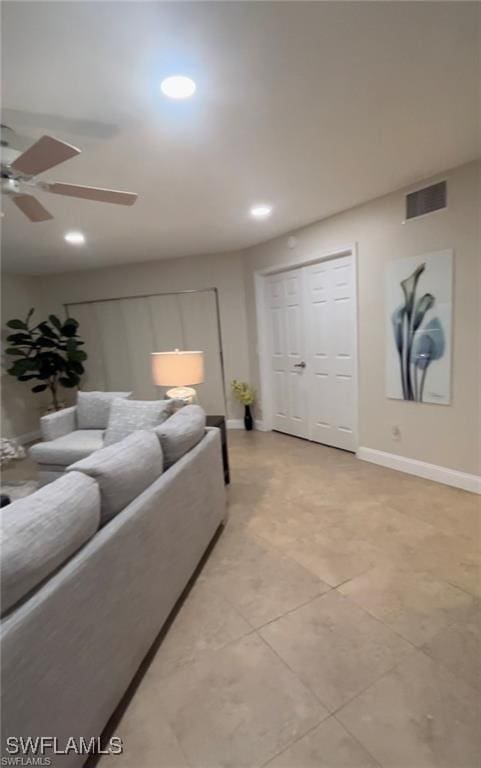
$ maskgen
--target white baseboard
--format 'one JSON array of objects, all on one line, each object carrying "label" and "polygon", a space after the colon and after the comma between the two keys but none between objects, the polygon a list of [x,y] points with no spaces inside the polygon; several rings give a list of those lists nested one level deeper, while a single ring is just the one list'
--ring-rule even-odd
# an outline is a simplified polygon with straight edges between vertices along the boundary
[{"label": "white baseboard", "polygon": [[[244,423],[243,419],[226,419],[226,425],[227,429],[244,429]],[[255,419],[254,424],[254,429],[260,431],[265,431],[262,420],[256,421]]]},{"label": "white baseboard", "polygon": [[357,452],[357,458],[366,461],[406,473],[475,493],[481,494],[481,476],[467,473],[390,453],[365,447],[360,447]]},{"label": "white baseboard", "polygon": [[23,445],[30,443],[41,438],[41,434],[40,430],[29,432],[18,435],[14,438],[17,442]]},{"label": "white baseboard", "polygon": [[242,419],[227,419],[226,421],[226,425],[227,429],[243,429],[244,427],[244,423]]}]

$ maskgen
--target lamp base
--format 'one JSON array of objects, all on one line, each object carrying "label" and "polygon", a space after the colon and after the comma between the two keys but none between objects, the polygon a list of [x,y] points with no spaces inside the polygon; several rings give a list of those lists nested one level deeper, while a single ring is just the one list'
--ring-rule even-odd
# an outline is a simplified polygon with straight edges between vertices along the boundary
[{"label": "lamp base", "polygon": [[192,404],[196,403],[197,399],[196,390],[191,387],[176,387],[169,389],[166,393],[166,397],[169,399],[177,399],[182,400],[186,404]]}]

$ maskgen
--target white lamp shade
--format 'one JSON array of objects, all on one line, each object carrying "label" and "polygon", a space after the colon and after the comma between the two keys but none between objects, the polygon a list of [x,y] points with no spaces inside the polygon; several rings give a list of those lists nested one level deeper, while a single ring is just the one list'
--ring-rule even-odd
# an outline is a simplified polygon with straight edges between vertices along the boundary
[{"label": "white lamp shade", "polygon": [[204,380],[204,353],[201,351],[183,351],[176,350],[165,352],[157,352],[151,353],[152,363],[152,371],[153,379],[156,385],[174,387],[188,386],[202,383]]}]

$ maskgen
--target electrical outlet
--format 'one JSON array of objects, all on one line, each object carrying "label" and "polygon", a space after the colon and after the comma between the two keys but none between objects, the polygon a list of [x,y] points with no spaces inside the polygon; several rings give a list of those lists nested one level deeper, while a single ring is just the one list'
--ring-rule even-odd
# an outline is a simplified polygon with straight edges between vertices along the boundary
[{"label": "electrical outlet", "polygon": [[401,439],[401,432],[399,426],[395,425],[392,428],[391,432],[392,438],[393,440],[398,441]]}]

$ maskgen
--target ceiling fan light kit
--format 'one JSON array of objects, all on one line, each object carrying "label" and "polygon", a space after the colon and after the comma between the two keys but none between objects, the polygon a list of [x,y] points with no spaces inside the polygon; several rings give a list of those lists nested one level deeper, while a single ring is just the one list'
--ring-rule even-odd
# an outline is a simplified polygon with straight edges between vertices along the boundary
[{"label": "ceiling fan light kit", "polygon": [[15,135],[7,126],[2,126],[2,162],[1,166],[2,186],[2,193],[11,199],[18,209],[34,224],[54,218],[31,193],[36,190],[81,199],[129,206],[134,204],[138,197],[136,193],[58,182],[50,182],[35,179],[37,175],[79,154],[81,150],[67,143],[45,135],[23,152],[14,148],[12,139]]}]

